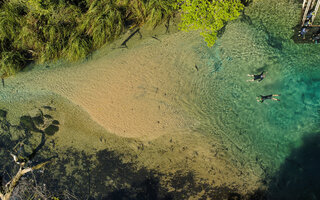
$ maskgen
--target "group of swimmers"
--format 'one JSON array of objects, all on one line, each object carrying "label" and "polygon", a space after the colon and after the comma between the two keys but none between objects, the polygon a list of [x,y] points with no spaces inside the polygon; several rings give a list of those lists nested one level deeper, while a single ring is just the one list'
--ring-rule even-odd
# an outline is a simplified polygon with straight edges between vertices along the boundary
[{"label": "group of swimmers", "polygon": [[[269,95],[265,95],[267,96],[260,95],[257,97],[257,101],[262,103],[266,100],[269,99],[277,101],[281,101],[280,100],[273,97],[280,96],[279,94],[271,94]],[[246,81],[259,81],[259,82],[263,80],[266,76],[266,73],[268,72],[263,71],[259,74],[255,75],[248,74],[249,77],[253,77],[254,78]]]},{"label": "group of swimmers", "polygon": [[[299,32],[299,36],[301,36],[304,40],[305,38],[305,36],[307,32],[308,32],[311,27],[310,27],[312,24],[312,18],[315,13],[313,9],[311,10],[307,13],[306,19],[300,31]],[[320,43],[320,29],[319,31],[312,35],[311,39],[309,40],[311,40],[316,44]]]},{"label": "group of swimmers", "polygon": [[299,32],[299,36],[303,37],[304,40],[305,38],[305,36],[307,32],[308,32],[312,21],[312,16],[314,15],[314,11],[313,9],[311,10],[307,13],[306,19],[300,31]]}]

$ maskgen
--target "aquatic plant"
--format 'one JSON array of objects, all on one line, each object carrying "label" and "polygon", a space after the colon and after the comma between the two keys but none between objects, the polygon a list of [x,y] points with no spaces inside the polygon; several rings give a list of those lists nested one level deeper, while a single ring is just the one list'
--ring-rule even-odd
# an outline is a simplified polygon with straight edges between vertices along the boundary
[{"label": "aquatic plant", "polygon": [[224,26],[226,22],[235,19],[240,15],[240,11],[242,10],[244,6],[239,0],[221,1],[199,0],[178,0],[178,4],[182,11],[181,18],[180,29],[184,31],[196,30],[200,30],[200,33],[204,38],[208,46],[213,46],[217,38],[217,34],[220,29]]}]

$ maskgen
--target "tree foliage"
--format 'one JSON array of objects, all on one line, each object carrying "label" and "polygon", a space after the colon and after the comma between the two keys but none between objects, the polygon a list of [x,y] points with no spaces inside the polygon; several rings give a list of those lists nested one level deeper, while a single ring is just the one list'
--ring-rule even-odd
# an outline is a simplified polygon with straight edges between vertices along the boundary
[{"label": "tree foliage", "polygon": [[240,12],[244,7],[240,0],[178,0],[178,5],[182,9],[180,29],[185,31],[196,30],[200,30],[202,35],[209,46],[213,46],[217,38],[217,34],[220,29],[224,26],[226,22],[237,18],[240,14]]}]

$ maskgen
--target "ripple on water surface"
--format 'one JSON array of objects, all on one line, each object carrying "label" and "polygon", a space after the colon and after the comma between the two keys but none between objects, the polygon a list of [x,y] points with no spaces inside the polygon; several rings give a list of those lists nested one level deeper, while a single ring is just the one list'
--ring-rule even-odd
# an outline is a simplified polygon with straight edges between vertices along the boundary
[{"label": "ripple on water surface", "polygon": [[[201,129],[214,137],[216,137],[233,152],[233,156],[241,158],[247,163],[261,159],[263,160],[263,168],[268,168],[270,173],[275,172],[293,148],[301,145],[302,137],[314,132],[315,129],[319,129],[320,87],[320,68],[316,66],[320,61],[320,56],[316,53],[320,47],[313,45],[297,45],[290,42],[282,41],[282,49],[276,48],[269,44],[267,34],[256,29],[246,23],[236,22],[228,25],[224,35],[211,50],[202,46],[195,48],[207,69],[202,72],[204,76],[193,80],[196,87],[195,97],[191,98],[198,105],[197,110],[189,109],[193,114],[198,116],[201,122]],[[253,74],[267,71],[266,78],[260,82],[248,82],[247,74]],[[255,97],[268,94],[280,94],[279,101],[267,100],[263,103],[257,102]],[[218,65],[220,70],[215,70]]]}]

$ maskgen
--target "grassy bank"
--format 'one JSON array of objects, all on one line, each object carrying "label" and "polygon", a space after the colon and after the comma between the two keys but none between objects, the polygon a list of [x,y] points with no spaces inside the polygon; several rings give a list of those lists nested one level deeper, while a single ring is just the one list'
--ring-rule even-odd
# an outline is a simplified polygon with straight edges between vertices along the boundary
[{"label": "grassy bank", "polygon": [[242,1],[238,0],[222,1],[207,1],[190,0],[186,1],[178,0],[70,0],[6,0],[0,2],[0,70],[3,77],[12,75],[31,62],[43,63],[49,61],[54,61],[58,59],[65,59],[69,61],[75,61],[86,58],[93,51],[109,43],[115,39],[125,31],[143,26],[148,26],[152,28],[161,23],[168,21],[178,13],[181,13],[182,19],[180,28],[185,31],[192,30],[200,30],[209,46],[212,46],[217,36],[217,31],[223,27],[225,23],[239,16],[240,12],[243,8],[242,2],[247,2],[247,0]]},{"label": "grassy bank", "polygon": [[101,0],[46,0],[10,0],[2,2],[0,12],[0,46],[1,72],[6,76],[12,75],[28,63],[34,61],[41,63],[48,61],[52,61],[62,58],[73,61],[85,58],[88,54],[113,40],[119,36],[124,30],[145,25],[154,26],[166,19],[170,18],[174,14],[174,10],[173,6],[174,0],[162,0],[158,1],[152,0],[147,1],[135,0],[99,1]]}]

